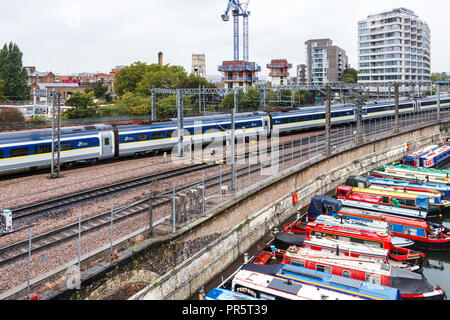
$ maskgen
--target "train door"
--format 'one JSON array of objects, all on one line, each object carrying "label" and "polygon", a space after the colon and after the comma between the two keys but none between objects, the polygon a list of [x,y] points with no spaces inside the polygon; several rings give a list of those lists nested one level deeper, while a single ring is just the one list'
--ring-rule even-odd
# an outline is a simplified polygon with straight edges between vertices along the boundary
[{"label": "train door", "polygon": [[113,131],[104,131],[100,133],[102,138],[101,144],[102,150],[101,158],[110,158],[114,156],[114,142]]},{"label": "train door", "polygon": [[419,113],[421,110],[421,101],[417,100],[413,102],[414,110],[414,112]]}]

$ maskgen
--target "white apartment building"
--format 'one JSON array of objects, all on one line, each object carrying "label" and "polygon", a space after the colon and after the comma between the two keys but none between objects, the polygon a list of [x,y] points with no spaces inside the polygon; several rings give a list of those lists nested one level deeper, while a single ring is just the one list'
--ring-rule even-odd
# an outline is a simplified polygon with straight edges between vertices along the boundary
[{"label": "white apartment building", "polygon": [[405,8],[398,8],[390,11],[368,16],[367,19],[358,22],[358,28],[359,72],[358,79],[360,83],[381,83],[402,81],[411,82],[416,82],[429,81],[431,77],[430,42],[430,30],[427,23],[423,21],[412,11]]}]

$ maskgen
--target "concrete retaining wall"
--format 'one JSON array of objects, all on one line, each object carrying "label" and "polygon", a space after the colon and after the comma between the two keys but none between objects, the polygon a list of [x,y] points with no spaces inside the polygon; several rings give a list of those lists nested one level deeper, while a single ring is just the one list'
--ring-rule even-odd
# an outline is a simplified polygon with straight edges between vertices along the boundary
[{"label": "concrete retaining wall", "polygon": [[[293,168],[263,187],[227,208],[221,215],[204,222],[202,228],[192,230],[188,237],[195,237],[201,234],[220,229],[224,230],[224,235],[214,243],[183,263],[131,298],[133,300],[140,299],[149,300],[186,299],[197,293],[203,285],[218,275],[229,266],[274,227],[279,225],[295,214],[300,209],[309,205],[312,196],[319,194],[325,194],[335,189],[337,185],[344,182],[351,175],[363,175],[380,166],[402,159],[406,153],[408,144],[415,150],[427,145],[443,141],[437,126],[427,128],[367,144],[328,158],[308,168]],[[292,197],[295,192],[299,195],[299,202],[295,207],[292,203]]]}]

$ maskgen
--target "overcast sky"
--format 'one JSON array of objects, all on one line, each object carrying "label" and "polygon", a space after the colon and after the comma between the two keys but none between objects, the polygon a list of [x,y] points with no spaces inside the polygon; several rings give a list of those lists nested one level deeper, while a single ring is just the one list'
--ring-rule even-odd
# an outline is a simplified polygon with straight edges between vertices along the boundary
[{"label": "overcast sky", "polygon": [[[224,60],[233,60],[232,21],[224,22],[220,18],[226,8],[228,0],[68,0],[20,0],[10,1],[2,0],[0,12],[0,44],[12,41],[18,44],[24,55],[23,64],[36,66],[39,71],[52,71],[59,74],[68,74],[86,72],[109,72],[115,65],[128,65],[137,61],[156,64],[158,51],[164,52],[164,63],[183,66],[190,73],[192,53],[202,53],[206,55],[207,75],[219,74],[216,67]],[[347,51],[351,66],[357,68],[357,22],[373,14],[399,7],[405,7],[412,10],[423,20],[428,22],[431,32],[432,72],[449,72],[448,53],[450,48],[448,15],[450,7],[449,0],[407,0],[403,1],[393,0],[316,0],[312,1],[288,0],[250,0],[250,60],[262,66],[262,75],[267,75],[266,64],[275,58],[285,58],[295,66],[305,62],[305,41],[314,38],[330,38],[337,45]]]}]

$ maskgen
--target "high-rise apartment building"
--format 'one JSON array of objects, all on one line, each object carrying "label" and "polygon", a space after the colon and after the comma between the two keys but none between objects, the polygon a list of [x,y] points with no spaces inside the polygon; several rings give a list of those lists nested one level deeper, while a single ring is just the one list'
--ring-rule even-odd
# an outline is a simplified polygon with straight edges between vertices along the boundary
[{"label": "high-rise apartment building", "polygon": [[390,11],[368,16],[367,19],[358,22],[358,27],[359,73],[358,77],[360,83],[378,83],[400,81],[429,81],[431,76],[430,45],[430,30],[426,22],[422,21],[414,12],[405,8],[398,8]]},{"label": "high-rise apartment building", "polygon": [[349,67],[348,60],[345,50],[333,44],[332,40],[328,39],[313,39],[305,42],[306,47],[307,67],[307,82],[318,84],[338,82],[342,76],[345,69]]}]

